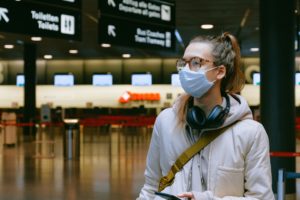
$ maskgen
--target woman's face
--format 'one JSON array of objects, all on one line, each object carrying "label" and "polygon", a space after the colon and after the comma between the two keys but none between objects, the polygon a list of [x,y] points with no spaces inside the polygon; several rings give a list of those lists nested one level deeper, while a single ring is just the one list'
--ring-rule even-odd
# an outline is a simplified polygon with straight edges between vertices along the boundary
[{"label": "woman's face", "polygon": [[[201,42],[197,42],[189,44],[184,53],[183,59],[186,61],[190,61],[192,58],[197,57],[203,59],[208,61],[201,64],[201,69],[205,70],[205,71],[210,69],[216,67],[213,63],[214,61],[212,55],[211,56],[212,47],[210,44]],[[211,70],[206,73],[206,76],[209,81],[215,81],[218,74],[218,68],[214,68],[216,69]],[[194,69],[190,67],[191,70],[195,70]]]}]

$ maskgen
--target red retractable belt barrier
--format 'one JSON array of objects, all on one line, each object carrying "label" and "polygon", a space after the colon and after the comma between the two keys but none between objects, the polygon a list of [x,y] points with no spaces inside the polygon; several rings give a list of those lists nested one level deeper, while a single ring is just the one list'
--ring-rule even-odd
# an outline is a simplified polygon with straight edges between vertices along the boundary
[{"label": "red retractable belt barrier", "polygon": [[297,117],[295,120],[295,127],[296,131],[300,131],[300,117]]},{"label": "red retractable belt barrier", "polygon": [[35,123],[23,123],[9,122],[3,122],[5,123],[0,123],[2,126],[12,126],[23,127],[30,126],[28,127],[32,126],[35,126]]},{"label": "red retractable belt barrier", "polygon": [[273,157],[296,157],[300,156],[300,152],[270,152],[270,156]]},{"label": "red retractable belt barrier", "polygon": [[[147,126],[151,126],[155,123],[156,116],[136,116],[116,115],[103,115],[96,118],[89,118],[81,119],[80,121],[80,125],[87,126],[97,126],[112,125],[131,126],[138,127]],[[18,123],[15,121],[6,121],[1,123],[0,122],[0,126],[6,126],[27,127],[32,127],[37,125],[42,126],[62,126],[65,124],[62,122],[52,122],[32,123],[34,122],[28,123]]]},{"label": "red retractable belt barrier", "polygon": [[0,123],[1,126],[9,126],[24,127],[32,127],[37,125],[44,126],[63,126],[63,123],[57,122],[59,123],[42,122],[44,123],[25,123],[9,122],[4,122]]},{"label": "red retractable belt barrier", "polygon": [[62,122],[42,122],[40,123],[39,124],[39,125],[46,126],[62,126],[65,124]]},{"label": "red retractable belt barrier", "polygon": [[156,117],[157,116],[132,116],[118,115],[114,116],[110,115],[104,115],[97,118],[90,118],[82,119],[80,120],[80,124],[84,126],[94,126],[113,125],[132,126],[150,126],[154,124]]}]

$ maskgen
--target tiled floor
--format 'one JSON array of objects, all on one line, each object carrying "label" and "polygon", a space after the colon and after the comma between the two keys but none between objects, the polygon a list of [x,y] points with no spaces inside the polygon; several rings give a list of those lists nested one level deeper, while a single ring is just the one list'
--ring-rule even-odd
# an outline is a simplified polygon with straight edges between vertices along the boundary
[{"label": "tiled floor", "polygon": [[[22,142],[22,134],[18,132],[19,141],[15,147],[9,147],[3,146],[3,133],[0,133],[0,200],[13,200],[17,199],[28,200],[66,199],[71,200],[79,199],[90,200],[94,199],[101,200],[132,200],[136,198],[144,182],[144,178],[145,160],[151,136],[151,130],[144,129],[114,129],[110,132],[97,128],[86,128],[81,131],[80,138],[81,151],[80,160],[65,160],[63,157],[63,139],[62,141],[63,130],[59,128],[48,128],[40,131],[36,138],[44,142],[41,146],[32,142]],[[40,153],[44,156],[51,156],[54,149],[55,158],[33,158]],[[54,148],[45,142],[55,140]],[[300,161],[297,157],[297,171],[300,171]],[[300,151],[300,142],[297,141],[297,151]],[[297,180],[297,188],[300,188],[300,182]],[[297,199],[300,200],[300,195],[297,195]]]},{"label": "tiled floor", "polygon": [[[145,166],[145,159],[151,134],[144,129],[125,131],[114,130],[110,134],[95,128],[86,128],[81,135],[81,155],[79,161],[72,161],[64,160],[62,152],[63,141],[62,136],[63,131],[56,129],[51,131],[47,130],[43,135],[44,141],[47,141],[46,135],[55,140],[55,158],[50,158],[37,159],[32,157],[41,151],[44,156],[49,156],[51,151],[51,145],[47,144],[43,144],[43,149],[34,143],[23,143],[19,142],[15,147],[6,147],[0,148],[0,200],[24,199],[28,200],[63,199],[73,200],[77,199],[118,200],[132,200],[137,196],[144,180],[143,174]],[[3,138],[1,133],[1,143]]]}]

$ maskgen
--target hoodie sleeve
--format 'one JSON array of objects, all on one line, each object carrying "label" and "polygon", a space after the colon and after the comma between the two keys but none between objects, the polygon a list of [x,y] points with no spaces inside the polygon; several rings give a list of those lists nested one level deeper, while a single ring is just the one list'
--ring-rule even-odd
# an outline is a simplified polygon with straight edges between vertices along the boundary
[{"label": "hoodie sleeve", "polygon": [[272,182],[270,161],[269,152],[269,142],[268,137],[262,125],[260,124],[257,129],[254,140],[253,140],[249,151],[245,157],[245,190],[244,197],[238,197],[226,196],[221,198],[214,196],[211,191],[199,192],[192,192],[196,200],[267,200],[265,199],[271,200],[275,200],[274,195],[272,191]]},{"label": "hoodie sleeve", "polygon": [[158,130],[157,128],[158,124],[158,120],[157,120],[154,126],[152,136],[148,153],[146,163],[146,169],[144,174],[145,176],[145,183],[141,191],[137,200],[151,200],[155,198],[155,196],[154,192],[158,190],[159,181],[162,176],[162,174],[160,166],[160,142]]}]

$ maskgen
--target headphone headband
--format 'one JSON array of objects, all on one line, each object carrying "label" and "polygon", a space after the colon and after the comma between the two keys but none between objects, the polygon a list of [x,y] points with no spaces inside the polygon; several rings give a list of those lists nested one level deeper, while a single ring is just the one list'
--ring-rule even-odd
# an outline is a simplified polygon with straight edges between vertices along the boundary
[{"label": "headphone headband", "polygon": [[[229,113],[230,109],[230,101],[229,96],[226,92],[224,95],[221,95],[225,98],[226,102],[226,108],[225,106],[224,110],[226,113],[227,114]],[[188,107],[190,108],[192,107],[194,102],[193,103],[194,97],[191,96],[188,101]]]},{"label": "headphone headband", "polygon": [[225,114],[227,115],[229,113],[230,109],[230,101],[229,96],[227,93],[224,95],[226,102],[226,106],[224,110]]}]

